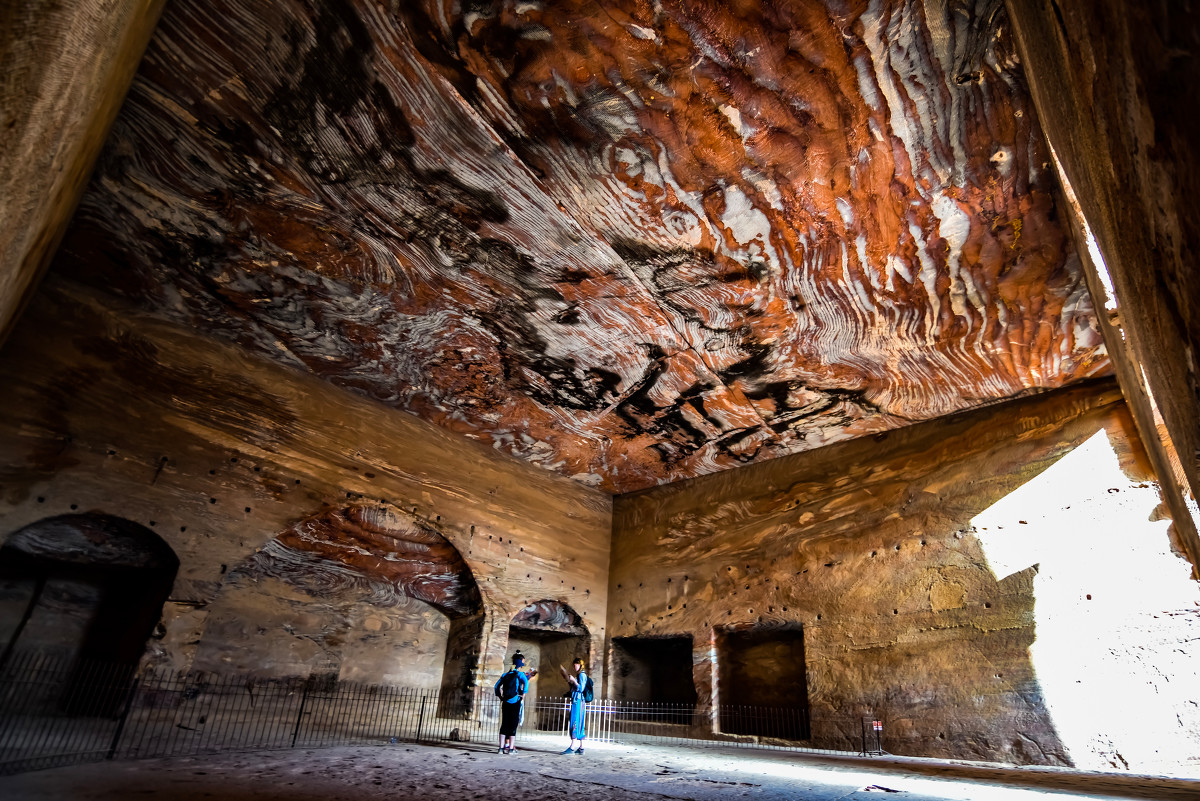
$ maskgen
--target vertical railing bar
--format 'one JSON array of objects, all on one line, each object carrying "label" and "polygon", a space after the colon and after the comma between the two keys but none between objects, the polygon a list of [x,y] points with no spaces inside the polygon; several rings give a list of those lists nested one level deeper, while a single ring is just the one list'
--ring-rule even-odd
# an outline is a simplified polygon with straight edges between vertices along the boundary
[{"label": "vertical railing bar", "polygon": [[339,740],[339,716],[343,713],[340,695],[341,684],[335,683],[331,691],[321,697],[324,701],[321,710],[321,727],[318,733],[314,733],[314,742],[319,746],[325,745],[329,746],[342,744]]},{"label": "vertical railing bar", "polygon": [[359,696],[354,715],[350,724],[351,742],[355,744],[364,744],[367,740],[366,733],[370,731],[370,718],[372,707],[371,685],[360,682]]},{"label": "vertical railing bar", "polygon": [[271,748],[283,748],[287,746],[287,725],[286,721],[290,720],[291,701],[297,697],[297,688],[294,678],[284,681],[271,681],[274,702],[271,707],[271,713],[267,723],[266,741]]},{"label": "vertical railing bar", "polygon": [[211,701],[212,695],[211,688],[215,678],[215,674],[205,673],[198,686],[196,699],[195,716],[192,721],[195,732],[195,738],[193,742],[193,753],[200,754],[205,752],[209,738],[210,729],[208,725],[209,713],[212,705]]},{"label": "vertical railing bar", "polygon": [[335,702],[331,710],[330,737],[332,743],[341,746],[347,745],[346,732],[347,722],[354,703],[355,690],[353,682],[345,685],[336,685],[334,693]]},{"label": "vertical railing bar", "polygon": [[229,680],[227,676],[216,676],[211,684],[213,691],[210,695],[211,700],[207,711],[205,724],[207,737],[204,751],[208,753],[214,753],[222,750],[225,742],[225,730],[224,723],[226,710],[229,705],[227,691]]},{"label": "vertical railing bar", "polygon": [[269,714],[265,721],[263,740],[266,747],[275,748],[286,747],[286,723],[284,723],[283,736],[280,736],[280,724],[291,717],[285,714],[289,708],[289,699],[295,696],[295,682],[289,679],[286,683],[272,679],[269,683],[271,690],[271,701]]},{"label": "vertical railing bar", "polygon": [[246,675],[241,688],[246,694],[246,709],[248,713],[250,723],[244,743],[244,747],[252,748],[259,747],[262,740],[261,734],[266,720],[262,703],[261,689],[258,684],[256,677],[252,675]]},{"label": "vertical railing bar", "polygon": [[138,755],[141,751],[148,732],[154,721],[154,700],[160,695],[161,673],[152,669],[145,672],[142,677],[142,688],[148,688],[148,692],[143,692],[142,697],[140,725],[135,725],[134,729],[136,733],[128,738],[125,752],[127,756]]},{"label": "vertical railing bar", "polygon": [[219,751],[229,750],[241,735],[238,731],[243,697],[238,686],[237,675],[228,677],[222,684],[221,692],[218,697],[218,709],[214,711],[214,716],[219,723],[220,729],[220,736],[215,748]]},{"label": "vertical railing bar", "polygon": [[[187,676],[187,681],[181,693],[181,708],[185,717],[176,723],[176,735],[175,744],[183,747],[176,753],[190,754],[195,752],[199,738],[199,731],[194,725],[198,717],[198,706],[197,702],[201,695],[199,687],[202,680],[202,674],[192,673]],[[176,752],[173,747],[172,752]]]},{"label": "vertical railing bar", "polygon": [[138,680],[135,676],[127,693],[119,719],[106,756],[106,760],[112,760],[116,754],[122,734],[125,728],[126,721],[138,689]]},{"label": "vertical railing bar", "polygon": [[357,728],[359,743],[369,743],[377,739],[376,731],[377,725],[377,717],[380,710],[379,704],[380,690],[377,685],[367,685],[361,712],[361,719]]},{"label": "vertical railing bar", "polygon": [[380,693],[380,703],[377,727],[377,737],[387,742],[393,735],[390,720],[392,712],[392,706],[393,688],[387,685],[382,685]]},{"label": "vertical railing bar", "polygon": [[357,683],[347,683],[345,691],[345,698],[335,719],[337,723],[337,742],[342,745],[347,745],[351,743],[350,728],[353,724],[358,693]]},{"label": "vertical railing bar", "polygon": [[383,719],[381,723],[381,727],[380,736],[386,738],[390,743],[393,738],[399,739],[397,735],[395,720],[396,710],[396,692],[394,687],[388,687],[387,689],[385,705],[383,709]]},{"label": "vertical railing bar", "polygon": [[157,731],[161,724],[160,703],[164,693],[163,687],[165,676],[170,674],[160,670],[153,670],[148,672],[148,676],[144,678],[143,686],[151,686],[149,692],[143,694],[143,722],[138,731],[138,735],[132,739],[126,753],[132,756],[143,756],[147,740],[152,731]]},{"label": "vertical railing bar", "polygon": [[355,698],[351,708],[351,713],[346,725],[346,733],[350,744],[362,743],[361,728],[366,718],[366,712],[369,702],[367,685],[362,682],[358,682],[355,691]]},{"label": "vertical railing bar", "polygon": [[[190,671],[179,674],[175,692],[177,701],[176,711],[173,716],[169,731],[171,736],[168,745],[168,753],[173,755],[189,752],[186,746],[190,746],[195,742],[191,739],[194,733],[189,727],[185,730],[184,725],[191,710],[193,698],[190,697],[195,679],[195,674]],[[184,744],[180,741],[185,737],[189,739]]]},{"label": "vertical railing bar", "polygon": [[[219,747],[220,751],[231,750],[240,742],[244,744],[245,731],[242,725],[244,708],[246,701],[244,693],[244,683],[240,679],[240,675],[233,675],[225,684],[222,695],[222,711],[218,716],[221,721],[223,732]],[[227,707],[229,712],[223,711]]]},{"label": "vertical railing bar", "polygon": [[301,700],[291,740],[291,747],[295,748],[309,693],[309,684],[311,681],[311,677],[305,683],[303,688]]},{"label": "vertical railing bar", "polygon": [[43,715],[22,740],[26,752],[37,753],[43,736],[45,727],[51,725],[48,721],[52,716],[52,710],[62,702],[66,677],[60,671],[51,672],[48,665],[41,664],[34,685],[41,688],[40,698],[25,705],[25,711],[35,714],[39,703],[44,710]]},{"label": "vertical railing bar", "polygon": [[286,683],[278,680],[269,680],[267,683],[270,690],[270,702],[267,713],[264,717],[262,740],[264,747],[273,748],[281,748],[286,746],[286,723],[284,723],[284,736],[280,738],[280,723],[288,718],[285,713],[289,707],[288,701],[294,694],[294,681],[288,680]]},{"label": "vertical railing bar", "polygon": [[390,736],[387,721],[390,709],[389,700],[391,693],[391,688],[386,685],[380,685],[378,693],[374,724],[374,736],[375,738],[386,742]]},{"label": "vertical railing bar", "polygon": [[265,727],[265,742],[272,748],[283,748],[287,746],[287,722],[290,718],[291,701],[296,695],[296,687],[294,679],[285,680],[271,680],[272,700],[271,711]]},{"label": "vertical railing bar", "polygon": [[[206,753],[212,750],[212,743],[216,735],[215,728],[211,723],[213,710],[218,707],[220,700],[221,677],[209,673],[204,686],[204,691],[201,696],[205,701],[203,718],[205,722],[201,723],[197,719],[197,724],[201,733],[198,748],[198,753]],[[218,690],[214,694],[214,687]]]}]

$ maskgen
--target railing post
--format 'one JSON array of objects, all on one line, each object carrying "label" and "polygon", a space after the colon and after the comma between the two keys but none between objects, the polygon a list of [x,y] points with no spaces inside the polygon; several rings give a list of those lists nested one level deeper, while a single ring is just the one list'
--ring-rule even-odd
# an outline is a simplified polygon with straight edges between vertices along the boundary
[{"label": "railing post", "polygon": [[135,677],[129,690],[119,719],[118,724],[106,756],[106,760],[113,760],[125,727],[126,721],[139,685],[140,677]]},{"label": "railing post", "polygon": [[312,677],[310,676],[305,680],[300,707],[295,724],[291,744],[291,748],[295,747],[304,712],[309,691],[309,687]]},{"label": "railing post", "polygon": [[422,694],[421,701],[421,705],[416,733],[415,741],[419,743],[420,742],[423,720],[426,703],[426,696]]}]

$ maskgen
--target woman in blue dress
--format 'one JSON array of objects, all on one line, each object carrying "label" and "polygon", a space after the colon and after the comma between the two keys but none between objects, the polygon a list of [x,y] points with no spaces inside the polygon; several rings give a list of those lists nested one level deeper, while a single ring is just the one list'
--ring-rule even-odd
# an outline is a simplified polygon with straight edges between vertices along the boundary
[{"label": "woman in blue dress", "polygon": [[[561,754],[584,754],[583,742],[585,738],[585,691],[588,681],[582,658],[577,658],[571,663],[576,676],[567,675],[565,669],[562,673],[572,688],[569,694],[570,702],[570,715],[568,732],[571,738],[569,746]],[[578,747],[574,746],[578,740]]]}]

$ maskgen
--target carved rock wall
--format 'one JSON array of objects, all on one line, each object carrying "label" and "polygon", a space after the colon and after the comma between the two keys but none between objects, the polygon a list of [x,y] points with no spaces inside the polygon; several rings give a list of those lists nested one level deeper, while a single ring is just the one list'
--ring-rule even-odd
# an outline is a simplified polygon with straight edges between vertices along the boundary
[{"label": "carved rock wall", "polygon": [[25,0],[0,8],[0,107],[0,129],[5,133],[0,148],[0,218],[6,222],[0,232],[0,344],[4,342],[54,256],[84,190],[164,5],[162,0],[83,0],[66,4],[50,0]]},{"label": "carved rock wall", "polygon": [[[1184,687],[1194,669],[1198,593],[1187,562],[1171,552],[1160,500],[1119,393],[1107,382],[964,414],[801,455],[617,498],[608,626],[612,637],[692,636],[694,676],[702,716],[717,703],[734,703],[746,669],[740,654],[727,652],[732,635],[802,629],[813,745],[858,749],[861,717],[885,719],[884,748],[891,753],[1152,771],[1178,769],[1194,749],[1198,721]],[[749,667],[756,682],[776,685],[781,707],[801,683],[769,663],[791,657],[770,652]],[[1183,743],[1168,758],[1164,741]]]},{"label": "carved rock wall", "polygon": [[1191,4],[1138,2],[1129,0],[1065,0],[1051,4],[1021,0],[1006,0],[1016,43],[1028,65],[1030,93],[1040,108],[1054,110],[1045,116],[1045,132],[1095,243],[1098,263],[1092,268],[1094,298],[1106,298],[1106,315],[1116,329],[1106,341],[1126,354],[1113,360],[1137,416],[1141,433],[1159,453],[1158,471],[1165,476],[1175,473],[1179,488],[1171,499],[1176,520],[1191,516],[1192,530],[1180,530],[1194,562],[1200,562],[1200,519],[1195,500],[1200,487],[1200,277],[1194,255],[1200,247],[1200,166],[1194,155],[1200,146],[1200,14]]},{"label": "carved rock wall", "polygon": [[[0,536],[59,513],[96,511],[138,522],[159,534],[178,555],[181,567],[150,657],[161,664],[241,667],[268,672],[337,658],[358,680],[398,680],[396,668],[381,655],[370,672],[362,667],[369,639],[412,663],[412,682],[432,684],[437,647],[445,648],[448,626],[462,620],[482,649],[480,665],[454,665],[468,676],[498,673],[511,619],[534,601],[557,600],[577,611],[598,653],[605,625],[611,498],[301,374],[261,361],[183,328],[111,306],[70,283],[50,280],[0,356],[0,381],[7,389],[0,428]],[[475,609],[488,619],[473,624]]]}]

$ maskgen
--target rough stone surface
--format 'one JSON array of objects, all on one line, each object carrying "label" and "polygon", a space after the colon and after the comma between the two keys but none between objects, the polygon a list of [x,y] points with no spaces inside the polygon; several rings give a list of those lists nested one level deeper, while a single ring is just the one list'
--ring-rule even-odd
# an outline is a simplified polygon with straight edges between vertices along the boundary
[{"label": "rough stone surface", "polygon": [[[160,535],[180,559],[179,572],[147,659],[153,664],[185,669],[197,658],[205,668],[274,674],[345,669],[357,679],[436,686],[440,673],[466,684],[499,674],[511,620],[531,604],[552,599],[572,609],[598,654],[604,635],[611,501],[607,496],[318,381],[170,325],[106,308],[69,285],[49,282],[16,331],[0,364],[0,382],[6,387],[5,414],[0,422],[0,531],[5,537],[29,523],[72,512],[100,512],[133,521]],[[443,672],[436,652],[459,640],[472,641],[478,661],[447,659]],[[373,641],[380,650],[364,662],[364,652]]]},{"label": "rough stone surface", "polygon": [[4,133],[0,150],[0,282],[0,345],[4,342],[57,249],[124,98],[164,4],[162,0],[80,0],[68,4],[52,0],[23,0],[0,7],[0,129]]},{"label": "rough stone surface", "polygon": [[1192,520],[1180,533],[1193,562],[1200,561],[1196,498],[1200,485],[1200,273],[1193,256],[1200,247],[1200,162],[1193,156],[1200,148],[1200,15],[1192,4],[1130,0],[1062,0],[1050,4],[1034,0],[1006,0],[1015,40],[1025,60],[1031,94],[1044,115],[1045,135],[1057,154],[1062,175],[1087,225],[1076,238],[1094,237],[1093,294],[1115,328],[1107,338],[1120,379],[1138,417],[1139,431],[1149,444],[1177,521]]},{"label": "rough stone surface", "polygon": [[892,795],[910,801],[1040,801],[1048,797],[1099,801],[1134,798],[1162,801],[1196,798],[1196,782],[1149,776],[1126,777],[1043,771],[1018,771],[926,761],[824,759],[792,753],[775,754],[681,749],[677,747],[592,747],[584,758],[559,756],[551,742],[540,742],[508,756],[482,751],[411,745],[214,756],[86,766],[0,778],[0,790],[11,801],[57,798],[114,800],[168,792],[179,801],[199,801],[206,798],[271,801],[360,801],[364,799],[400,799],[416,801],[456,801],[509,794],[533,801],[652,801],[659,798],[722,801],[733,797],[764,801],[866,801]]},{"label": "rough stone surface", "polygon": [[1197,747],[1195,705],[1172,688],[1191,681],[1200,613],[1188,563],[1171,554],[1157,488],[1148,483],[1144,457],[1115,387],[1108,384],[976,412],[772,462],[620,497],[615,507],[609,622],[610,637],[690,636],[695,644],[692,677],[702,718],[739,696],[726,682],[753,681],[774,691],[777,706],[789,706],[802,687],[768,652],[737,676],[738,656],[725,653],[729,636],[802,628],[814,746],[853,747],[864,719],[884,719],[889,752],[1123,770],[1173,770]]},{"label": "rough stone surface", "polygon": [[164,316],[217,333],[263,355],[609,491],[622,492],[799,451],[1104,373],[1109,369],[1079,267],[1053,199],[1053,175],[1005,28],[984,4],[891,0],[869,4],[663,2],[476,3],[182,0],[169,4],[56,268]]}]

